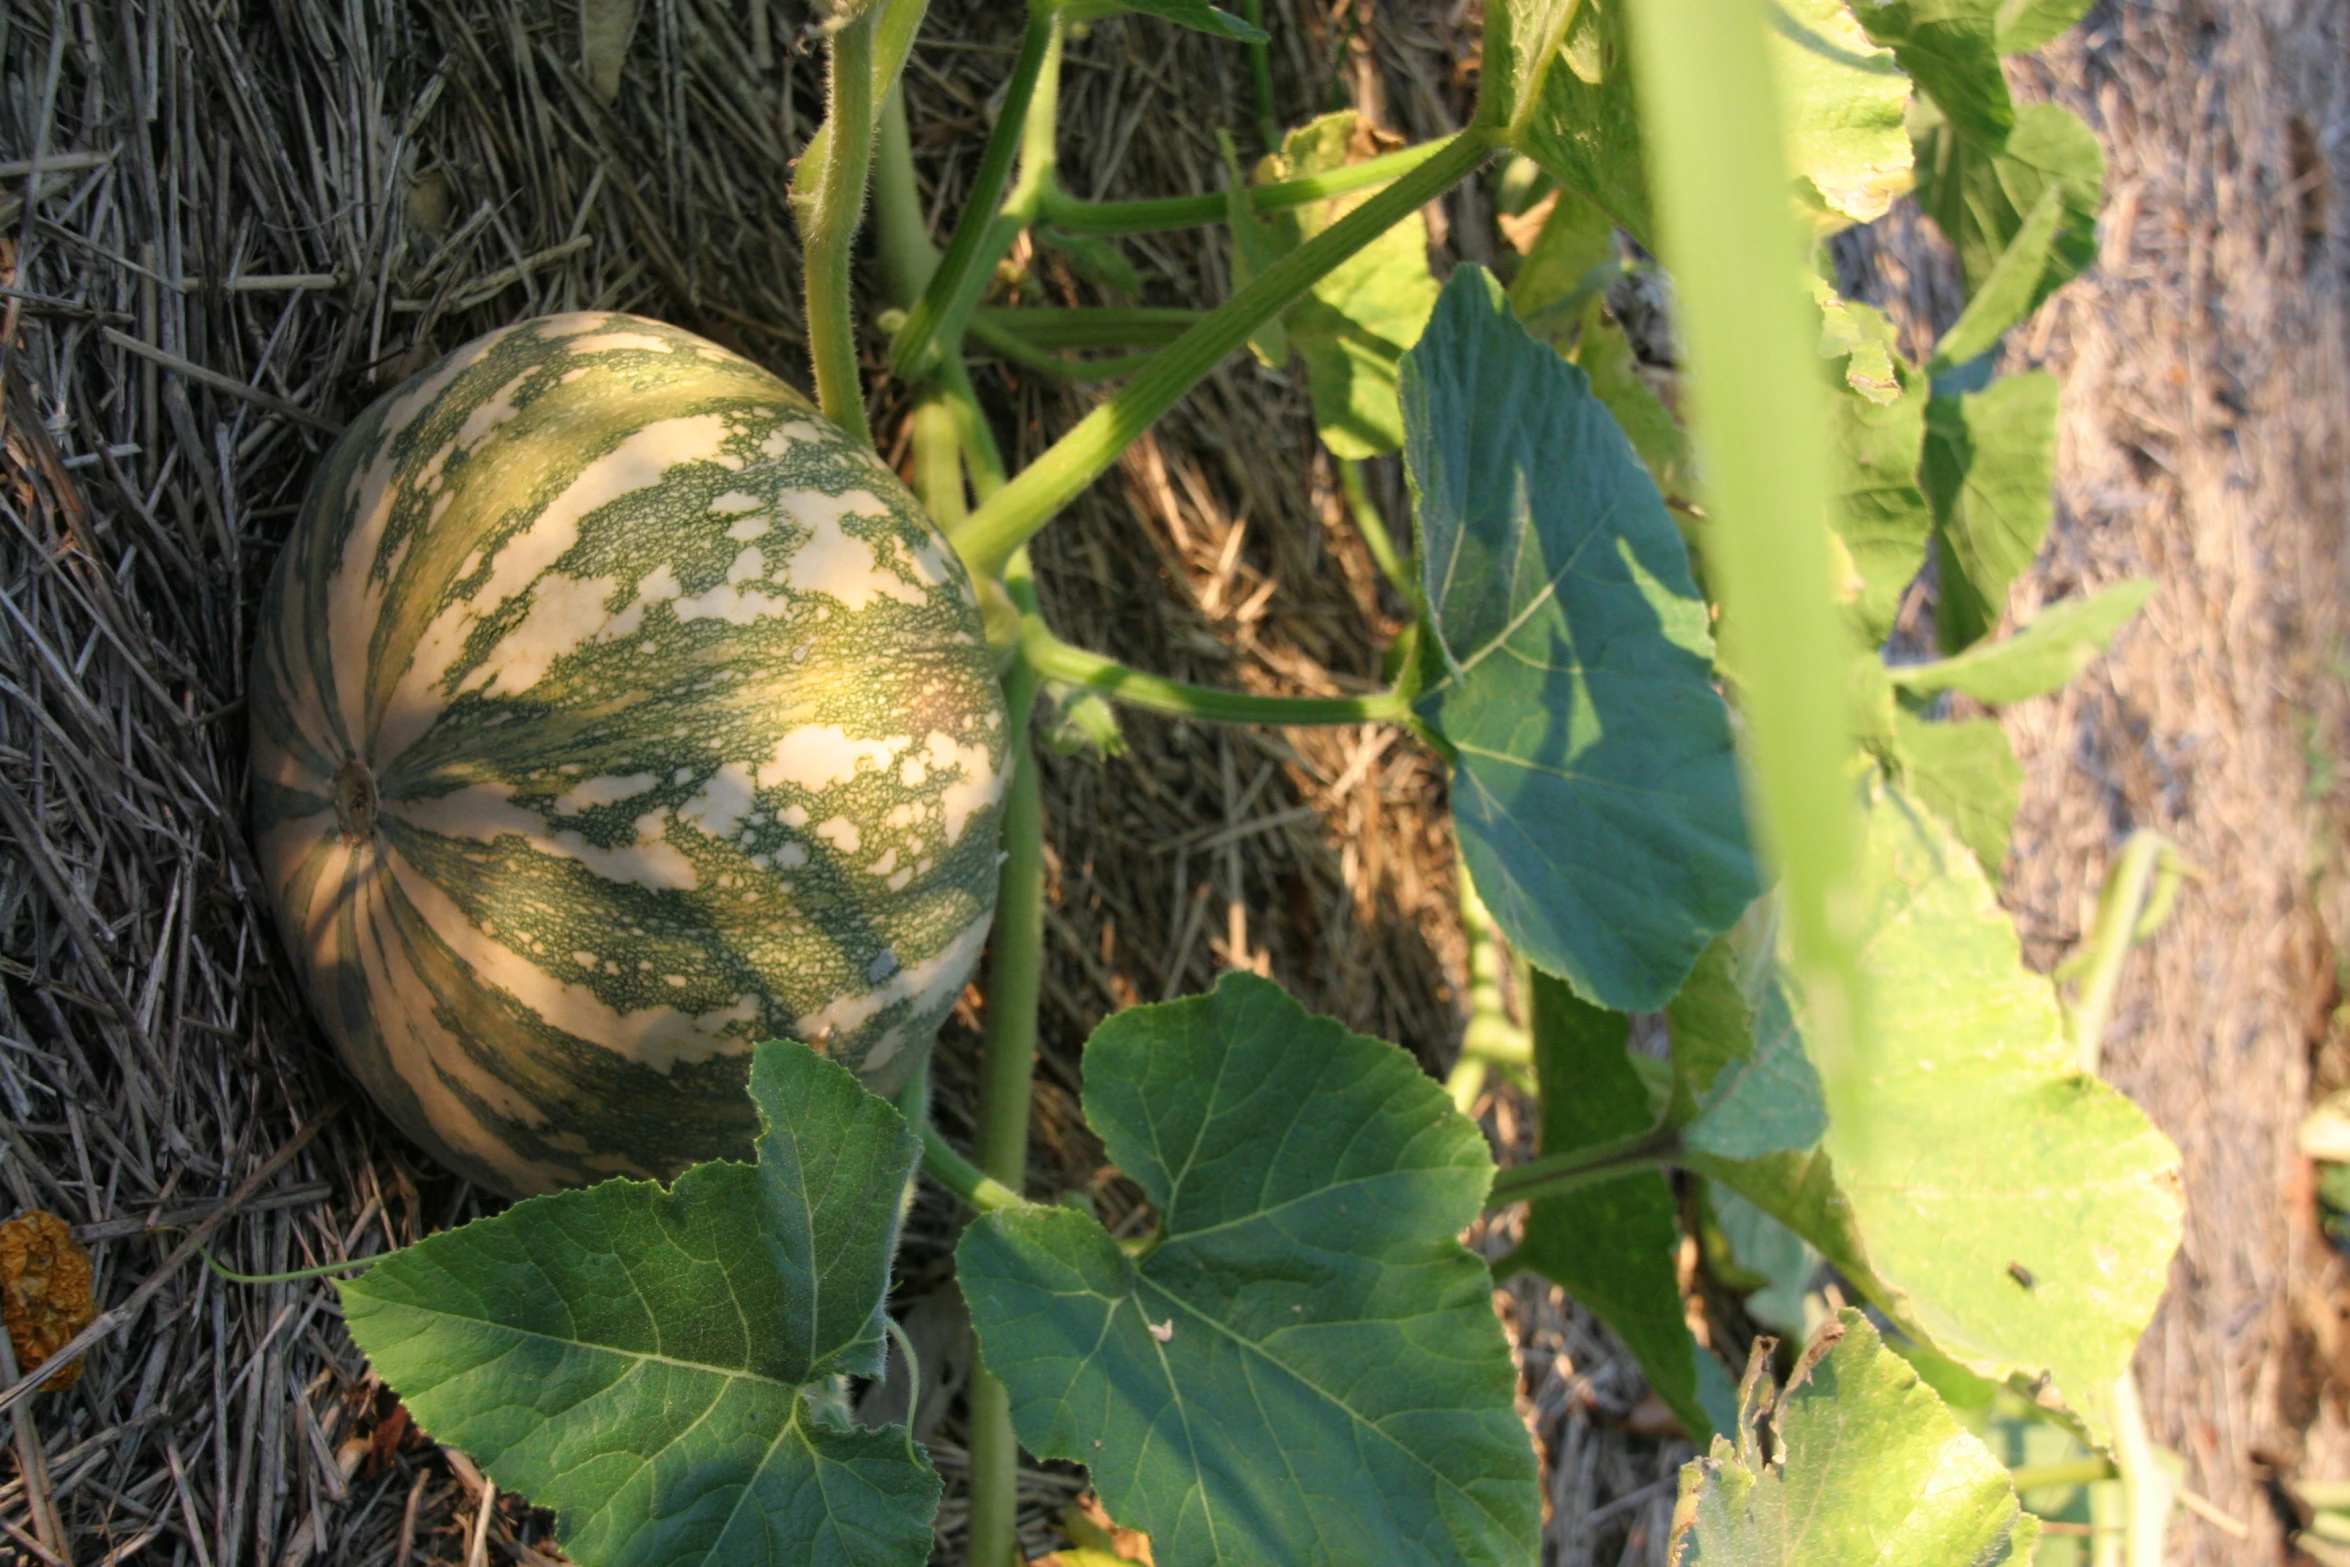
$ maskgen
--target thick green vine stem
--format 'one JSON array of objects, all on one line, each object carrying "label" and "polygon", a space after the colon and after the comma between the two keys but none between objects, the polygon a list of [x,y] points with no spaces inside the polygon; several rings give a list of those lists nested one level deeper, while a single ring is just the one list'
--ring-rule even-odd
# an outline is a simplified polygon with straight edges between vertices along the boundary
[{"label": "thick green vine stem", "polygon": [[1672,1164],[1683,1151],[1677,1128],[1661,1128],[1508,1167],[1498,1171],[1486,1203],[1489,1211],[1523,1201],[1562,1194],[1615,1179],[1639,1170],[1659,1168]]},{"label": "thick green vine stem", "polygon": [[1028,23],[995,126],[985,147],[968,197],[942,261],[892,342],[892,361],[899,374],[916,379],[935,372],[942,347],[954,343],[1009,235],[1001,230],[1002,207],[1016,157],[1027,140],[1032,106],[1049,64],[1057,65],[1060,45],[1060,8],[1055,0],[1031,0]]},{"label": "thick green vine stem", "polygon": [[922,1167],[925,1173],[980,1212],[991,1212],[1025,1205],[1020,1193],[988,1176],[945,1140],[944,1136],[924,1117],[919,1126],[923,1149]]},{"label": "thick green vine stem", "polygon": [[872,446],[857,358],[851,282],[854,240],[862,217],[873,142],[873,40],[874,8],[831,32],[826,122],[831,128],[823,152],[822,174],[811,202],[803,214],[808,328],[811,364],[821,410],[825,417],[868,447]]},{"label": "thick green vine stem", "polygon": [[[1224,222],[1230,210],[1225,193],[1127,201],[1091,201],[1072,197],[1056,188],[1045,193],[1039,214],[1040,219],[1068,233],[1113,236],[1179,230]],[[1458,135],[1418,143],[1395,152],[1330,171],[1252,187],[1248,194],[1253,209],[1260,214],[1294,209],[1322,199],[1373,187],[1400,177],[1447,150]]]},{"label": "thick green vine stem", "polygon": [[1392,691],[1337,697],[1289,697],[1232,691],[1190,684],[1150,674],[1061,641],[1032,613],[1022,619],[1021,652],[1023,661],[1045,678],[1093,690],[1122,703],[1188,718],[1273,725],[1311,725],[1406,721],[1410,715],[1409,703]]},{"label": "thick green vine stem", "polygon": [[983,574],[995,575],[1018,547],[1116,460],[1150,425],[1266,322],[1292,305],[1312,284],[1409,214],[1481,166],[1495,148],[1489,131],[1468,130],[1304,245],[1283,257],[1155,357],[1152,362],[974,513],[954,539],[964,558]]}]

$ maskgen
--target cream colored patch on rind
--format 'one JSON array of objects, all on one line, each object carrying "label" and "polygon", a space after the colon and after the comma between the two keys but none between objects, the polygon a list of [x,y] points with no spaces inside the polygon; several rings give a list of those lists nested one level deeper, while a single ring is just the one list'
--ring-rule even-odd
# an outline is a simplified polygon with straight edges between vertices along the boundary
[{"label": "cream colored patch on rind", "polygon": [[586,779],[575,785],[554,801],[551,808],[556,815],[570,815],[635,797],[655,787],[659,779],[649,772]]},{"label": "cream colored patch on rind", "polygon": [[776,742],[769,758],[758,766],[757,779],[763,789],[791,783],[808,792],[818,793],[854,778],[861,764],[884,768],[912,742],[908,736],[858,740],[839,725],[807,725],[788,731]]},{"label": "cream colored patch on rind", "polygon": [[793,551],[780,577],[795,591],[827,594],[853,613],[861,612],[881,596],[917,607],[928,598],[924,589],[908,582],[884,564],[881,548],[848,534],[840,525],[845,518],[887,518],[892,514],[886,503],[870,490],[855,489],[835,497],[811,491],[779,496],[780,503],[794,522],[810,530],[810,537]]},{"label": "cream colored patch on rind", "polygon": [[579,862],[601,879],[634,883],[655,890],[694,890],[699,876],[691,862],[665,839],[667,812],[651,812],[636,819],[634,842],[609,848],[591,842],[577,832],[552,830],[545,818],[512,803],[513,787],[500,781],[465,786],[444,795],[385,801],[386,811],[415,829],[445,837],[493,843],[502,836],[520,836],[535,852]]},{"label": "cream colored patch on rind", "polygon": [[950,847],[958,842],[972,817],[1001,801],[1007,776],[993,767],[986,745],[965,745],[943,732],[932,732],[924,745],[931,770],[957,769],[961,777],[937,791],[943,813],[946,842]]},{"label": "cream colored patch on rind", "polygon": [[567,346],[572,354],[587,354],[618,350],[637,349],[667,353],[673,351],[673,343],[651,334],[621,330],[576,337]]},{"label": "cream colored patch on rind", "polygon": [[713,838],[730,841],[754,806],[756,784],[750,768],[741,762],[727,762],[716,769],[704,783],[700,791],[677,810],[678,819],[696,826]]}]

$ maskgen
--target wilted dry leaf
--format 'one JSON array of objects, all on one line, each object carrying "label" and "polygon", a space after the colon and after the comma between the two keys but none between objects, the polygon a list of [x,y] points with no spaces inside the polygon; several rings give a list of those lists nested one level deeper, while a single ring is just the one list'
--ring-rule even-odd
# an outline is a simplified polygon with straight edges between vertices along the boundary
[{"label": "wilted dry leaf", "polygon": [[[36,1369],[89,1324],[96,1315],[91,1261],[64,1221],[43,1210],[31,1210],[0,1226],[0,1306],[20,1373]],[[44,1384],[44,1391],[62,1392],[78,1380],[84,1367],[78,1359]]]}]

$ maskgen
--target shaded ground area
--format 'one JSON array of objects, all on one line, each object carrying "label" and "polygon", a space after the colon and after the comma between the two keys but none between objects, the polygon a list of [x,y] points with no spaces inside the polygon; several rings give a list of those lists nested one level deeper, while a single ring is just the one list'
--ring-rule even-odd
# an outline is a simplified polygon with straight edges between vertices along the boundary
[{"label": "shaded ground area", "polygon": [[[229,1265],[259,1272],[384,1249],[476,1211],[355,1098],[301,1016],[258,904],[242,827],[242,663],[251,606],[329,429],[434,353],[519,315],[584,306],[641,310],[719,337],[802,380],[787,160],[811,129],[818,77],[797,7],[648,2],[620,98],[600,104],[578,76],[574,11],[560,0],[195,6],[14,3],[0,17],[0,267],[8,287],[6,459],[0,480],[0,1175],[9,1205],[52,1208],[94,1244],[101,1302],[154,1293],[73,1391],[37,1403],[46,1501],[85,1561],[139,1541],[147,1561],[464,1561],[482,1487],[410,1432],[360,1367],[319,1284],[229,1288],[175,1257],[178,1234],[259,1174],[259,1192],[211,1237]],[[2206,1562],[2279,1559],[2253,1456],[2350,1476],[2350,1431],[2326,1356],[2348,1352],[2289,1143],[2336,993],[2328,925],[2341,673],[2344,186],[2350,59],[2336,6],[2105,7],[2030,88],[2062,95],[2107,135],[2115,164],[2102,267],[2043,314],[2014,352],[2067,375],[2064,517],[2018,608],[2137,571],[2165,582],[2144,622],[2087,682],[2011,717],[2031,780],[2010,892],[2038,961],[2067,951],[2112,847],[2142,823],[2175,834],[2208,877],[2131,973],[2112,1068],[2187,1151],[2192,1228],[2172,1299],[2141,1360],[2162,1437],[2188,1456],[2195,1485],[2265,1532],[2256,1548],[2184,1524]],[[1449,1059],[1461,958],[1438,768],[1408,742],[1374,729],[1257,733],[1129,717],[1124,758],[1047,763],[1053,902],[1034,1190],[1086,1190],[1115,1218],[1126,1199],[1077,1117],[1076,1045],[1107,1010],[1202,987],[1226,965],[1260,967],[1352,1026]],[[1064,635],[1169,674],[1269,690],[1358,689],[1401,620],[1316,453],[1302,386],[1237,360],[1216,375],[1038,544],[1045,600]],[[1554,1561],[1659,1562],[1680,1444],[1645,1426],[1638,1375],[1586,1315],[1529,1283],[1505,1299],[1548,1461]],[[1194,36],[1134,21],[1100,24],[1069,51],[1063,175],[1080,195],[1139,196],[1214,190],[1219,126],[1256,151],[1244,57]],[[1447,4],[1267,5],[1285,115],[1352,102],[1412,137],[1449,130],[1467,110],[1475,18]],[[910,74],[916,156],[937,211],[954,211],[1017,36],[1008,7],[941,3]],[[959,1531],[961,1323],[943,1281],[950,1215],[927,1201],[913,1222],[900,1291],[931,1373],[920,1422],[950,1483],[941,1551]],[[1229,287],[1214,232],[1127,241],[1150,304],[1203,304]],[[1015,457],[1037,452],[1097,394],[994,367],[982,385]],[[1885,294],[1925,332],[1948,304],[1929,237],[1894,222],[1875,249]],[[1484,257],[1492,227],[1473,190],[1448,202],[1437,237],[1451,256]],[[490,1521],[490,1559],[539,1560],[544,1524],[507,1502]],[[972,1012],[941,1047],[941,1119],[970,1103]],[[1076,1478],[1032,1474],[1027,1533],[1042,1548]],[[1046,298],[1095,299],[1058,252],[1024,258]],[[874,409],[884,449],[903,456],[903,396],[884,383]],[[0,1459],[0,1518],[32,1528],[24,1477]],[[1374,495],[1400,520],[1397,476],[1375,467]],[[1497,1136],[1521,1135],[1508,1101],[1490,1107]]]}]

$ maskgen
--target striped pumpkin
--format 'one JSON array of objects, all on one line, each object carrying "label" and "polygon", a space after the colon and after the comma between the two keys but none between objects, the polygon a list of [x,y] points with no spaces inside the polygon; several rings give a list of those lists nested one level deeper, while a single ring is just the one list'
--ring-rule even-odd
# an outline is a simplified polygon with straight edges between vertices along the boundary
[{"label": "striped pumpkin", "polygon": [[744,1084],[753,1041],[793,1035],[827,1052],[886,1094],[906,1082],[977,960],[992,917],[1008,730],[970,582],[904,485],[772,375],[707,341],[648,320],[596,313],[537,319],[467,344],[367,410],[331,451],[278,565],[265,603],[250,685],[257,854],[288,946],[319,1018],[366,1091],[421,1145],[476,1183],[517,1196],[620,1174],[668,1178],[696,1159],[746,1155],[754,1126]]}]

